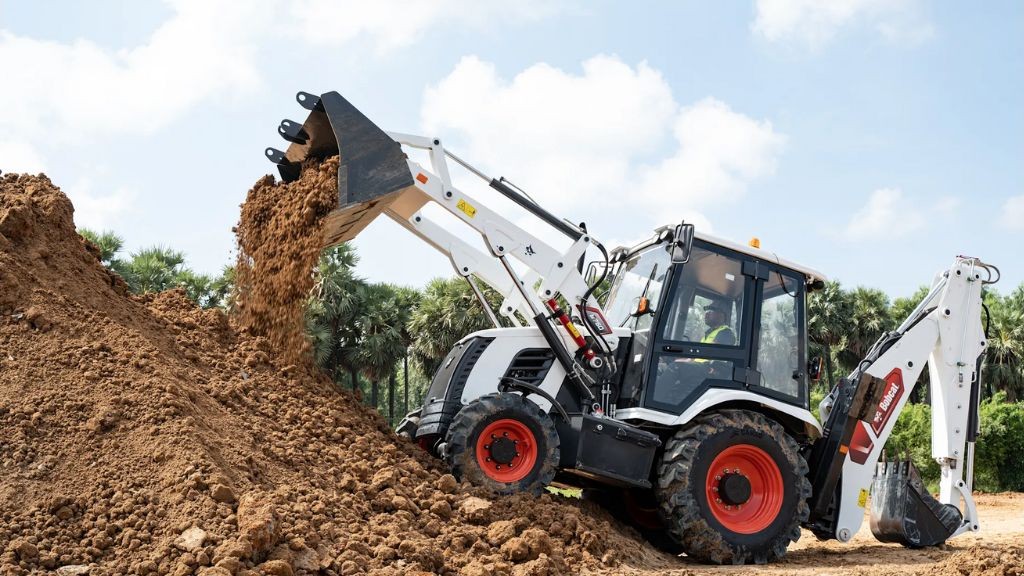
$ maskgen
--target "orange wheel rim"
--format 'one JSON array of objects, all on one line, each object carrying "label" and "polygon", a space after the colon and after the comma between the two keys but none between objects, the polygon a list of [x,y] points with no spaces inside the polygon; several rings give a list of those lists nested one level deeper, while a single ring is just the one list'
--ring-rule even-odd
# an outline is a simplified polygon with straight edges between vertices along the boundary
[{"label": "orange wheel rim", "polygon": [[502,483],[516,482],[526,477],[534,467],[538,457],[538,449],[534,434],[526,425],[516,419],[501,419],[491,423],[481,432],[476,443],[476,460],[481,469],[489,478]]},{"label": "orange wheel rim", "polygon": [[733,532],[743,534],[753,534],[764,530],[779,516],[784,496],[784,484],[781,472],[774,459],[762,449],[748,444],[738,444],[724,449],[713,461],[707,472],[705,487],[709,509],[716,520],[724,527]]}]

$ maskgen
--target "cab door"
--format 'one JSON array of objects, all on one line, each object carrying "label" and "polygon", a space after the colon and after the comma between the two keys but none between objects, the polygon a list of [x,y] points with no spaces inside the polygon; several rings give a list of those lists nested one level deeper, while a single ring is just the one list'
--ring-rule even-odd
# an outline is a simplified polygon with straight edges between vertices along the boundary
[{"label": "cab door", "polygon": [[[807,408],[805,287],[802,275],[773,263],[762,261],[750,255],[698,240],[687,263],[673,267],[660,311],[651,330],[642,406],[678,415],[711,388],[741,389]],[[721,319],[706,313],[712,307],[724,311]]]},{"label": "cab door", "polygon": [[[759,383],[759,376],[755,369],[755,315],[757,311],[758,266],[744,254],[696,239],[689,260],[684,264],[673,267],[668,289],[656,321],[648,358],[647,379],[642,400],[642,406],[678,415],[710,388],[742,389]],[[706,313],[713,308],[721,310],[721,317]]]}]

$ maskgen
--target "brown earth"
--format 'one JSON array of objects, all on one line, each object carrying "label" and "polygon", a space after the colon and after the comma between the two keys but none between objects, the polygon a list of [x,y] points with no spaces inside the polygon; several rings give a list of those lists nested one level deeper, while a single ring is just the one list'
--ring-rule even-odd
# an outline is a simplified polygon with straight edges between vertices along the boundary
[{"label": "brown earth", "polygon": [[196,309],[179,290],[142,298],[128,295],[125,284],[98,264],[97,251],[75,233],[72,204],[45,176],[0,176],[0,573],[181,574],[409,574],[413,573],[504,574],[756,572],[788,573],[903,572],[1020,574],[1021,497],[981,499],[985,532],[958,540],[943,550],[911,551],[875,543],[862,534],[849,545],[801,540],[784,562],[755,570],[698,566],[657,552],[592,504],[551,496],[486,499],[461,485],[412,445],[395,437],[377,414],[309,369],[301,336],[301,312],[316,251],[309,239],[333,201],[335,166],[327,162],[288,187],[261,179],[243,207],[239,235],[248,270],[239,319],[229,319],[219,311]]},{"label": "brown earth", "polygon": [[[923,576],[1019,576],[1024,575],[1024,493],[1004,493],[1000,494],[975,494],[982,529],[978,532],[961,535],[939,548],[912,550],[899,545],[878,542],[870,532],[867,516],[860,531],[850,542],[845,544],[834,541],[819,541],[806,529],[800,540],[792,545],[783,560],[766,566],[709,566],[694,564],[682,558],[680,566],[667,570],[640,567],[625,562],[613,571],[619,574],[634,576],[688,576],[696,574],[721,575],[752,574],[766,576],[808,576],[824,574],[844,574],[874,576],[890,576],[896,574],[911,574]],[[586,570],[595,573],[605,572]]]},{"label": "brown earth", "polygon": [[[196,309],[179,290],[146,297],[127,296],[124,283],[101,267],[94,250],[76,234],[71,203],[46,177],[5,175],[0,180],[0,573],[14,574],[89,566],[92,574],[203,574],[379,573],[548,574],[625,561],[650,568],[673,563],[637,540],[633,534],[590,505],[549,496],[483,500],[460,486],[423,452],[393,435],[382,418],[320,376],[308,375],[280,350],[295,342],[272,334],[296,328],[290,313],[252,307],[253,296],[301,311],[302,292],[281,279],[293,273],[261,259],[301,259],[305,240],[267,230],[246,238],[278,241],[273,251],[247,248],[255,273],[273,280],[254,289],[244,301],[251,327],[238,329],[221,311]],[[334,175],[330,164],[287,188],[262,180],[249,198],[300,195],[320,214],[323,187],[334,188]],[[258,214],[240,226],[288,226],[273,215],[246,206],[242,214]]]}]

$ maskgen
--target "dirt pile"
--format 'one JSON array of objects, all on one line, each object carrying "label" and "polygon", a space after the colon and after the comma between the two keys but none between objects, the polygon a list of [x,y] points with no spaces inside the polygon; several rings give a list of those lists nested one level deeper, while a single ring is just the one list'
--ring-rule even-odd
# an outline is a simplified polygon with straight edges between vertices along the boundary
[{"label": "dirt pile", "polygon": [[[305,236],[298,234],[290,239],[243,230],[254,270],[268,284],[251,283],[251,296],[267,298],[265,308],[246,308],[252,331],[237,330],[222,312],[196,309],[179,290],[148,297],[127,296],[123,283],[106,271],[75,231],[69,200],[46,177],[0,176],[0,574],[54,571],[65,574],[409,574],[419,572],[475,574],[560,574],[605,564],[656,568],[672,561],[655,553],[597,509],[553,497],[485,500],[463,489],[418,449],[392,435],[381,418],[323,378],[306,375],[278,352],[293,340],[273,337],[275,329],[295,330],[294,316],[275,312],[275,306],[299,306],[302,290],[285,284],[292,271],[259,262],[259,242],[277,238],[273,259],[302,258]],[[335,188],[330,164],[303,177],[303,205],[318,214],[329,205],[324,190]],[[287,236],[273,206],[248,207],[271,228]],[[266,199],[289,191],[265,179],[253,191]],[[308,267],[295,275],[308,282]]]},{"label": "dirt pile", "polygon": [[1001,546],[981,544],[974,545],[964,550],[954,553],[931,569],[920,574],[937,574],[953,576],[1024,576],[1024,544],[1019,543],[1015,546]]}]

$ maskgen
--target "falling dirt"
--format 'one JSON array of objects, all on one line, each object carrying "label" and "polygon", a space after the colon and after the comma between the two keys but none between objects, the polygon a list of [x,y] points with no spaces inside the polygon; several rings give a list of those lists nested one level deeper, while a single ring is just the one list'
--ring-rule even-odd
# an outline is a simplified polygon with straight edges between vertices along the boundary
[{"label": "falling dirt", "polygon": [[956,540],[943,549],[913,551],[874,542],[865,528],[850,544],[821,543],[806,534],[782,563],[757,568],[707,567],[661,554],[594,504],[554,496],[489,499],[456,481],[410,443],[398,439],[376,413],[302,364],[301,305],[312,279],[317,221],[332,206],[336,165],[327,162],[290,186],[258,181],[243,208],[239,236],[248,267],[240,322],[218,311],[196,309],[180,290],[142,298],[129,295],[123,282],[99,265],[96,250],[75,233],[72,204],[45,176],[0,176],[0,574],[192,574],[248,576],[254,574],[558,574],[587,573],[652,574],[735,573],[810,574],[826,573],[1021,574],[1024,499],[1018,494],[979,498],[984,531]]},{"label": "falling dirt", "polygon": [[303,328],[303,308],[313,283],[312,273],[322,247],[320,221],[337,203],[337,183],[338,157],[333,157],[320,164],[311,164],[304,168],[299,179],[288,184],[276,184],[272,176],[263,177],[250,191],[241,209],[240,221],[235,230],[239,251],[236,269],[238,322],[252,334],[268,338],[281,357],[306,369],[311,357]]}]

